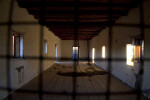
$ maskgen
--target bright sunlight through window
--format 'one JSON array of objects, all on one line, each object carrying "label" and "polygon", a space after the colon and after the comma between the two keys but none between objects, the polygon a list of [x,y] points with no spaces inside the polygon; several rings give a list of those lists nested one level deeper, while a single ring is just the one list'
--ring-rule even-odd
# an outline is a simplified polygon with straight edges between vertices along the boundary
[{"label": "bright sunlight through window", "polygon": [[126,47],[126,58],[127,56],[126,64],[131,66],[135,65],[134,64],[132,61],[134,53],[134,46],[130,44],[127,44]]},{"label": "bright sunlight through window", "polygon": [[92,61],[94,64],[95,52],[95,48],[93,48],[92,51]]},{"label": "bright sunlight through window", "polygon": [[105,58],[105,46],[102,46],[102,58]]}]

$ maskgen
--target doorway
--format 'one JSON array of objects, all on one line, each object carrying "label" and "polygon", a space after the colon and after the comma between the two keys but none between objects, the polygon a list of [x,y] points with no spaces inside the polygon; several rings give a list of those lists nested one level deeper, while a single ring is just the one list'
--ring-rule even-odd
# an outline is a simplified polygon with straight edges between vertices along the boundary
[{"label": "doorway", "polygon": [[77,60],[78,58],[78,49],[80,48],[76,47],[73,47],[72,56],[73,60]]}]

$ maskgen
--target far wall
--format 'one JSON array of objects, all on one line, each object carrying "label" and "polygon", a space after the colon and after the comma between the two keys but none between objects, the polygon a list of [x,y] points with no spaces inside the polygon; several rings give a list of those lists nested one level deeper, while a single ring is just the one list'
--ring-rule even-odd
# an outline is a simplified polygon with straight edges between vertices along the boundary
[{"label": "far wall", "polygon": [[[61,47],[62,45],[61,50],[61,58],[68,58],[66,59],[71,58],[72,60],[72,49],[74,45],[74,40],[62,40],[61,43]],[[80,59],[87,59],[88,56],[87,51],[88,53],[87,48],[87,41],[85,40],[80,40],[79,43],[79,47],[80,51],[79,49],[79,55]]]}]

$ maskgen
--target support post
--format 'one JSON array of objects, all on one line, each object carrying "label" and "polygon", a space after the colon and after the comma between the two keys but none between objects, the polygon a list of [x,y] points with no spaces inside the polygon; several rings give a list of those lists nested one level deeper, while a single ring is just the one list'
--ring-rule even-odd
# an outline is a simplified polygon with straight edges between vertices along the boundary
[{"label": "support post", "polygon": [[79,39],[78,42],[78,56],[77,65],[79,65]]},{"label": "support post", "polygon": [[87,57],[88,61],[88,65],[90,61],[89,56],[89,40],[87,38],[87,49],[88,53],[87,51],[88,55],[88,59]]}]

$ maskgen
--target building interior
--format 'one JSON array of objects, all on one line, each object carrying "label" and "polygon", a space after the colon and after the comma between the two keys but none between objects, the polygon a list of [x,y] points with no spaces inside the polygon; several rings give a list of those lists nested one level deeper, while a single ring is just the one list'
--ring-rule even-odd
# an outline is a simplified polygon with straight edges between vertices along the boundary
[{"label": "building interior", "polygon": [[0,0],[0,100],[149,100],[150,98],[150,0]]}]

